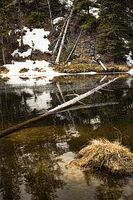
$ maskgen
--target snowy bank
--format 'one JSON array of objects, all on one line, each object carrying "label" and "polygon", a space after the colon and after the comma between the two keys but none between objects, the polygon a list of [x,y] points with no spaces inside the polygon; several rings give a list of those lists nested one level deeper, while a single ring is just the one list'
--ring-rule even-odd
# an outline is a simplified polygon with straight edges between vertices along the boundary
[{"label": "snowy bank", "polygon": [[0,74],[2,78],[7,78],[7,83],[12,84],[20,84],[23,82],[24,82],[30,85],[34,84],[36,81],[39,82],[43,82],[43,84],[50,83],[48,82],[54,78],[52,77],[58,76],[59,73],[54,71],[50,66],[49,68],[49,63],[45,61],[37,61],[27,60],[24,62],[15,62],[11,64],[7,64],[2,67],[5,68],[7,72],[6,73],[2,73]]}]

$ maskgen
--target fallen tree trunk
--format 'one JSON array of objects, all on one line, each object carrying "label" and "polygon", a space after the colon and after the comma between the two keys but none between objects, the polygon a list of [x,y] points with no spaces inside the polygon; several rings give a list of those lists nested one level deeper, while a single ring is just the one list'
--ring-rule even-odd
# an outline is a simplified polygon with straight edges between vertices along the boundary
[{"label": "fallen tree trunk", "polygon": [[108,82],[101,85],[89,91],[74,98],[68,101],[63,103],[64,104],[59,105],[52,109],[41,115],[28,120],[14,126],[4,130],[0,132],[0,137],[3,137],[21,128],[30,123],[34,122],[43,118],[52,114],[54,114],[59,111],[62,110],[67,107],[73,105],[83,99],[98,91],[104,87],[108,86],[111,83],[117,80],[120,77],[118,77],[114,79],[109,81]]}]

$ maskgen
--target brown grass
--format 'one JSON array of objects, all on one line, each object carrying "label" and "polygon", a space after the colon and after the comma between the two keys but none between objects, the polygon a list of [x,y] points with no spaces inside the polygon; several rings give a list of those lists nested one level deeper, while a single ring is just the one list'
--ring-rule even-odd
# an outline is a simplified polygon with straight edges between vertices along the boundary
[{"label": "brown grass", "polygon": [[103,70],[103,69],[100,65],[96,64],[84,64],[80,63],[82,64],[72,64],[68,66],[69,65],[57,65],[53,66],[54,70],[55,70],[62,73],[73,73],[88,72],[94,71],[97,72],[125,72],[129,71],[129,67],[126,65],[112,65],[110,64],[106,65],[107,69],[107,71]]},{"label": "brown grass", "polygon": [[123,146],[118,142],[114,141],[115,142],[111,142],[105,139],[100,139],[98,140],[92,140],[90,144],[90,145],[87,146],[80,150],[78,156],[81,158],[76,159],[69,164],[73,166],[73,165],[78,166],[86,170],[87,168],[103,170],[110,172],[114,174],[129,174],[133,173],[133,153],[130,152],[129,149]]},{"label": "brown grass", "polygon": [[10,71],[4,66],[0,67],[0,74],[6,74]]},{"label": "brown grass", "polygon": [[46,72],[46,70],[45,69],[36,67],[37,68],[33,69],[33,71],[42,72]]},{"label": "brown grass", "polygon": [[29,69],[27,68],[23,68],[18,72],[20,73],[24,73],[29,71]]}]

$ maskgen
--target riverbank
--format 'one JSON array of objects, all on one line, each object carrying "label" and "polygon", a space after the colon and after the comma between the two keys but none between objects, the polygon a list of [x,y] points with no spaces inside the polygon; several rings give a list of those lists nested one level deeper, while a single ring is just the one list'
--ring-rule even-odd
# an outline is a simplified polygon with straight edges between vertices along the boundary
[{"label": "riverbank", "polygon": [[127,72],[132,68],[127,65],[116,65],[110,64],[106,65],[107,70],[104,70],[101,65],[95,64],[88,64],[84,63],[86,64],[81,63],[81,64],[60,65],[54,65],[53,68],[54,70],[59,72],[60,73],[74,73],[91,72],[101,73],[106,72]]}]

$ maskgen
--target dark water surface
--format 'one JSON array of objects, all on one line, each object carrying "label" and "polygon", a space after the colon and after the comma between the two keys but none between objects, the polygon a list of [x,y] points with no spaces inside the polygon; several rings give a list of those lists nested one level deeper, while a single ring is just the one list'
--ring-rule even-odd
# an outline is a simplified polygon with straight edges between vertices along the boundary
[{"label": "dark water surface", "polygon": [[[119,140],[133,151],[133,79],[130,77],[121,77],[117,81],[105,88],[78,103],[65,111],[53,115],[32,124],[4,138],[0,139],[0,200],[55,200],[53,199],[65,200],[133,200],[133,177],[115,177],[101,173],[83,172],[78,169],[77,170],[66,166],[74,157],[79,150],[87,144],[91,139],[104,137],[110,140]],[[34,85],[27,85],[26,81],[20,85],[11,85],[6,82],[0,81],[0,131],[39,114],[64,102],[97,86],[114,78],[113,76],[105,76],[101,75],[97,76],[79,75],[81,76],[73,76],[57,77],[50,83],[46,85],[40,84],[36,81]]]}]

